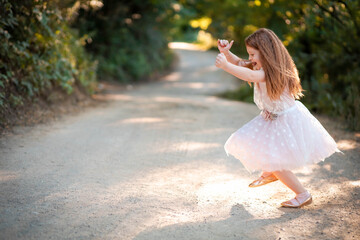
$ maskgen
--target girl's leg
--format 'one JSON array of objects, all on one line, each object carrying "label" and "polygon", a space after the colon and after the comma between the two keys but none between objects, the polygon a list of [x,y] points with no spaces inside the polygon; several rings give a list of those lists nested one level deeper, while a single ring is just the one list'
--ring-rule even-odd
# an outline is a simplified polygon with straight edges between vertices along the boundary
[{"label": "girl's leg", "polygon": [[292,190],[295,194],[299,194],[305,192],[306,190],[302,185],[298,179],[295,175],[295,174],[290,171],[286,170],[288,171],[276,171],[272,173],[284,184]]},{"label": "girl's leg", "polygon": [[262,172],[260,176],[267,177],[273,174],[272,172]]},{"label": "girl's leg", "polygon": [[276,171],[272,173],[283,183],[288,187],[296,194],[295,198],[288,201],[282,203],[281,205],[285,207],[300,207],[304,205],[308,204],[312,202],[312,198],[310,193],[304,188],[296,176],[290,171]]}]

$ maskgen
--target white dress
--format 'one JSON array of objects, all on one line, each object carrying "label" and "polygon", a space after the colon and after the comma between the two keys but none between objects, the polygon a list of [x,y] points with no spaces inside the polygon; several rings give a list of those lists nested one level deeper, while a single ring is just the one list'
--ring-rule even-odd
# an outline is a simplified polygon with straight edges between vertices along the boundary
[{"label": "white dress", "polygon": [[[318,121],[301,102],[297,100],[286,89],[282,94],[279,100],[273,101],[269,98],[266,88],[266,82],[261,82],[258,84],[254,84],[254,101],[258,107],[262,112],[256,117],[232,134],[226,142],[224,147],[228,156],[231,155],[240,160],[245,167],[250,172],[259,171],[265,171],[269,172],[281,170],[292,170],[322,161],[331,155],[336,152],[340,152],[335,141]],[[267,121],[264,114],[266,111],[271,113],[272,119]]]}]

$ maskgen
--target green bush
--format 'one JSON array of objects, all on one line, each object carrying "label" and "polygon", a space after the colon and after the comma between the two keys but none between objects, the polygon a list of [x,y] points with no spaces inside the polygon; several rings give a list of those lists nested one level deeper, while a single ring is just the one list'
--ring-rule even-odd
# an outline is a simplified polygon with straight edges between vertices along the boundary
[{"label": "green bush", "polygon": [[137,0],[129,1],[103,0],[103,7],[98,7],[84,4],[79,7],[78,16],[73,19],[72,26],[78,29],[82,35],[87,34],[89,38],[86,45],[87,50],[99,61],[98,75],[103,79],[112,79],[122,82],[130,82],[145,78],[155,72],[163,70],[170,65],[172,59],[172,55],[168,48],[167,43],[166,36],[168,25],[167,21],[172,12],[171,4],[171,0],[159,1],[143,1]]},{"label": "green bush", "polygon": [[14,1],[4,0],[0,0],[1,7],[0,12],[0,104],[2,114],[7,110],[22,104],[24,100],[32,100],[40,96],[49,94],[53,88],[58,87],[70,94],[77,83],[91,93],[94,89],[96,81],[96,62],[92,61],[85,52],[82,39],[79,39],[78,35],[66,25],[66,21],[62,17],[58,9],[49,7],[46,1],[36,0]]},{"label": "green bush", "polygon": [[310,107],[313,110],[333,116],[340,116],[347,120],[349,129],[360,130],[359,98],[360,80],[359,76],[360,70],[360,5],[359,1],[307,1],[302,5],[293,3],[292,14],[287,16],[283,15],[284,19],[290,21],[289,30],[285,38],[289,38],[293,39],[288,46],[298,65],[302,80],[307,90],[304,100]]}]

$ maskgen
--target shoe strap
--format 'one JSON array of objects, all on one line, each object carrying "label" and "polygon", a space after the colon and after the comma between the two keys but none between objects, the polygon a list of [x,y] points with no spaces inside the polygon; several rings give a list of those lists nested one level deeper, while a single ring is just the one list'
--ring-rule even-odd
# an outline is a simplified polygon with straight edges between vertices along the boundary
[{"label": "shoe strap", "polygon": [[299,206],[301,204],[299,200],[295,197],[296,198],[294,198],[288,201],[293,205],[296,206]]},{"label": "shoe strap", "polygon": [[[305,201],[309,199],[310,196],[311,198],[311,194],[309,192],[305,192],[298,195],[301,195],[301,198],[304,200],[301,201],[297,198],[300,197],[300,196],[296,196],[294,199],[298,202],[298,205],[300,205],[304,203]],[[305,196],[307,197],[302,197]]]}]

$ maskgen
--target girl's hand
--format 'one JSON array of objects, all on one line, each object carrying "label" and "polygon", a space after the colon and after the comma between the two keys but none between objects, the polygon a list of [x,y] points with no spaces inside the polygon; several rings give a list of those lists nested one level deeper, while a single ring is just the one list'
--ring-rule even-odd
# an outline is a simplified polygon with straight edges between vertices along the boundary
[{"label": "girl's hand", "polygon": [[263,111],[261,112],[263,117],[265,120],[266,121],[270,120],[270,115],[268,111]]},{"label": "girl's hand", "polygon": [[229,51],[233,44],[234,40],[233,39],[230,43],[226,40],[222,40],[218,39],[218,48],[220,52],[225,54]]},{"label": "girl's hand", "polygon": [[266,121],[270,120],[274,120],[277,119],[278,115],[270,112],[266,110],[262,110],[261,113],[261,114]]},{"label": "girl's hand", "polygon": [[215,66],[216,64],[216,67],[220,68],[224,68],[226,66],[227,62],[227,60],[224,54],[225,53],[219,53],[216,59]]}]

